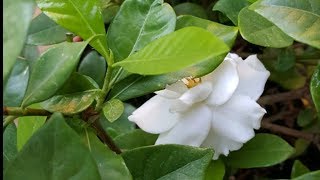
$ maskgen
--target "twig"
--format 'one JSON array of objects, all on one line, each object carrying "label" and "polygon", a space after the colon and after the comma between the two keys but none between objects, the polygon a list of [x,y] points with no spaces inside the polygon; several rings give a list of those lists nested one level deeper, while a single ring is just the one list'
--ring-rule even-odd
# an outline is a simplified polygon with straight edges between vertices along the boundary
[{"label": "twig", "polygon": [[18,116],[50,116],[52,113],[43,109],[35,109],[29,108],[23,109],[19,107],[3,107],[3,115]]},{"label": "twig", "polygon": [[263,119],[263,121],[271,123],[273,122],[289,116],[293,116],[297,114],[296,112],[292,112],[282,111],[283,112],[279,112],[279,113],[269,117]]},{"label": "twig", "polygon": [[283,93],[281,93],[270,95],[266,95],[261,97],[257,102],[261,105],[269,105],[280,102],[285,101],[291,100],[298,99],[302,97],[308,92],[308,88],[307,87],[303,87],[303,88],[298,89]]},{"label": "twig", "polygon": [[9,116],[5,118],[3,122],[3,130],[11,123],[18,117],[16,116]]},{"label": "twig", "polygon": [[298,138],[302,138],[308,141],[313,142],[319,149],[320,145],[320,134],[316,134],[312,133],[304,132],[293,129],[291,129],[287,127],[282,126],[270,123],[271,122],[262,121],[261,123],[261,127],[265,129],[286,135]]}]

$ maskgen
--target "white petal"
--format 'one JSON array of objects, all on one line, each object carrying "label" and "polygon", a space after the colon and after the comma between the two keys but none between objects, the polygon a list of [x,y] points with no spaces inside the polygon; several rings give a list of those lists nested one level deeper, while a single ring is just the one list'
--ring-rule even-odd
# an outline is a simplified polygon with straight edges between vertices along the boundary
[{"label": "white petal", "polygon": [[251,97],[253,100],[257,100],[261,95],[263,93],[265,84],[270,74],[270,72],[266,70],[262,63],[259,60],[256,56],[257,55],[251,55],[253,56],[249,56],[246,60],[238,62],[238,67],[237,67],[240,80],[239,79],[239,84],[235,92],[235,94],[244,95]]},{"label": "white petal", "polygon": [[206,105],[199,105],[193,106],[192,110],[183,114],[181,114],[179,122],[171,129],[167,132],[160,134],[155,144],[178,144],[194,146],[200,146],[209,133],[210,127],[210,122],[212,118],[212,114],[210,110]]},{"label": "white petal", "polygon": [[212,91],[207,100],[208,105],[213,105],[213,106],[222,104],[226,102],[232,95],[236,89],[238,85],[239,81],[238,72],[237,73],[236,63],[234,62],[230,59],[225,59],[213,72],[203,78],[203,81],[207,82],[207,81],[212,83],[213,87],[212,86]]},{"label": "white petal", "polygon": [[135,111],[134,111],[132,115],[128,117],[129,120],[134,122],[143,130],[150,133],[161,133],[166,131],[170,129],[177,123],[178,119],[178,114],[169,111],[170,105],[176,101],[176,100],[167,99],[162,97],[163,96],[156,95],[149,100],[140,107]]},{"label": "white petal", "polygon": [[211,129],[207,137],[202,144],[201,147],[208,147],[213,148],[215,152],[214,153],[213,159],[215,160],[218,159],[218,158],[220,154],[224,154],[226,157],[229,153],[229,151],[234,151],[240,149],[243,145],[243,143],[235,141],[225,137],[221,136],[220,136],[217,134]]},{"label": "white petal", "polygon": [[235,59],[236,59],[240,58],[241,60],[243,59],[236,54],[234,53],[228,53],[226,57],[226,58]]},{"label": "white petal", "polygon": [[188,90],[188,89],[185,84],[181,81],[177,81],[176,83],[169,85],[166,86],[166,89],[154,92],[157,94],[170,99],[174,99],[178,98],[184,93]]},{"label": "white petal", "polygon": [[263,115],[267,112],[249,97],[245,96],[240,96],[234,95],[229,101],[222,105],[217,107],[212,108],[213,112],[212,129],[220,136],[226,137],[235,141],[244,143],[251,139],[254,135],[253,127],[257,129],[260,127],[260,123]]},{"label": "white petal", "polygon": [[183,102],[190,105],[195,103],[200,102],[204,100],[208,97],[212,90],[212,86],[211,83],[207,82],[203,82],[205,83],[200,83],[200,84],[190,89],[183,94],[179,99]]}]

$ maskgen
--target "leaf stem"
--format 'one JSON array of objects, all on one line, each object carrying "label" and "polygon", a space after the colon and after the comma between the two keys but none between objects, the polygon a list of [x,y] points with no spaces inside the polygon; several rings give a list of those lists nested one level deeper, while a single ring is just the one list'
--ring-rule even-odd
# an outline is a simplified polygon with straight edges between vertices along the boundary
[{"label": "leaf stem", "polygon": [[108,67],[107,66],[107,71],[105,77],[103,86],[101,90],[103,91],[101,93],[97,100],[97,103],[95,109],[98,113],[103,107],[103,104],[107,96],[107,95],[111,88],[111,80],[113,69],[112,64],[113,66],[114,61],[112,51],[110,51],[110,55],[107,59]]},{"label": "leaf stem", "polygon": [[3,129],[4,129],[18,117],[16,116],[9,116],[5,118],[3,124]]},{"label": "leaf stem", "polygon": [[20,107],[3,107],[3,115],[16,116],[50,116],[52,113],[43,109],[37,109],[27,108],[23,109]]}]

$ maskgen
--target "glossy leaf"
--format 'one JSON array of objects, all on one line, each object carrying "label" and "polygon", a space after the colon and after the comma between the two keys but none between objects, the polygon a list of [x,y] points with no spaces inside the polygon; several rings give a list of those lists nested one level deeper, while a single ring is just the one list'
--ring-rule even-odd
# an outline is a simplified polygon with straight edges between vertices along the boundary
[{"label": "glossy leaf", "polygon": [[32,68],[32,66],[35,61],[39,58],[40,54],[38,47],[39,46],[25,44],[25,45],[20,55],[22,59],[23,57],[28,63],[31,70]]},{"label": "glossy leaf", "polygon": [[222,40],[231,48],[233,45],[238,33],[238,28],[236,27],[231,26],[227,26],[211,21],[188,15],[178,16],[177,21],[176,28],[177,30],[186,27],[190,26],[194,26],[202,28],[207,30],[217,37]]},{"label": "glossy leaf", "polygon": [[111,90],[110,94],[110,98],[117,98],[123,101],[136,97],[137,97],[163,89],[167,86],[166,85],[174,83],[186,77],[192,76],[193,77],[200,77],[209,73],[213,71],[223,60],[226,54],[212,58],[181,70],[177,72],[154,76],[147,76],[133,75],[121,81]]},{"label": "glossy leaf", "polygon": [[203,19],[207,19],[208,17],[205,9],[201,6],[197,4],[188,2],[184,2],[186,3],[177,4],[179,5],[174,6],[174,10],[177,15],[190,15],[198,17]]},{"label": "glossy leaf", "polygon": [[61,87],[71,74],[77,65],[81,54],[87,44],[86,42],[74,43],[70,43],[66,42],[55,46],[51,48],[42,55],[35,63],[32,70],[29,80],[28,85],[24,99],[22,103],[22,107],[26,107],[31,104],[45,100],[49,98]]},{"label": "glossy leaf", "polygon": [[83,58],[79,66],[78,71],[78,72],[82,74],[90,77],[96,81],[99,85],[101,88],[103,85],[104,80],[106,69],[107,69],[106,60],[96,52],[94,51],[92,51]]},{"label": "glossy leaf", "polygon": [[238,15],[241,10],[249,4],[247,0],[235,0],[237,1],[231,0],[220,0],[214,5],[213,10],[214,11],[219,11],[225,14],[233,23],[233,24],[238,25]]},{"label": "glossy leaf", "polygon": [[87,76],[79,74],[80,73],[72,73],[70,77],[69,78],[57,92],[56,95],[62,95],[69,94],[86,91],[86,90],[99,89],[99,88],[95,81],[91,78]]},{"label": "glossy leaf", "polygon": [[20,106],[24,96],[27,86],[29,75],[29,69],[27,61],[19,59],[18,59],[15,64],[5,85],[4,84],[3,93],[3,102],[5,106],[19,107]]},{"label": "glossy leaf", "polygon": [[241,34],[244,39],[254,44],[255,44],[267,47],[272,47],[277,48],[290,46],[293,42],[293,39],[287,35],[280,29],[272,23],[270,22],[262,16],[255,12],[247,8],[245,8],[240,11],[238,20],[239,28]]},{"label": "glossy leaf", "polygon": [[159,146],[154,146],[139,148],[124,152],[122,155],[124,159],[126,164],[130,171],[134,179],[146,180],[165,179],[187,179],[202,180],[205,176],[205,171],[210,162],[212,158],[213,154],[212,150],[208,149],[204,149],[187,146],[175,145],[157,145]]},{"label": "glossy leaf", "polygon": [[104,104],[103,111],[104,115],[108,121],[113,122],[117,120],[122,114],[124,111],[124,106],[123,102],[117,99],[112,99],[108,101]]},{"label": "glossy leaf", "polygon": [[64,122],[65,120],[61,114],[55,113],[51,117],[46,124],[33,135],[28,142],[20,152],[15,159],[4,172],[4,179],[59,179],[71,179],[69,178],[78,179],[100,179],[99,171],[95,162],[87,148],[81,141],[79,136]]},{"label": "glossy leaf", "polygon": [[296,58],[294,52],[295,51],[291,48],[287,48],[285,49],[281,49],[281,50],[278,55],[277,60],[277,64],[276,62],[275,69],[279,72],[283,72],[289,70],[289,69],[294,67]]},{"label": "glossy leaf", "polygon": [[294,145],[295,151],[295,152],[292,156],[292,157],[296,157],[302,155],[307,149],[311,143],[311,142],[301,138],[300,138],[296,140]]},{"label": "glossy leaf", "polygon": [[7,169],[6,168],[11,161],[16,157],[18,151],[17,148],[17,131],[16,127],[14,123],[10,123],[6,128],[3,133],[3,169]]},{"label": "glossy leaf", "polygon": [[154,145],[158,137],[158,134],[150,134],[145,132],[140,129],[136,129],[132,131],[121,135],[117,136],[114,140],[118,147],[124,151],[145,146]]},{"label": "glossy leaf", "polygon": [[224,179],[225,171],[225,166],[222,160],[218,159],[219,160],[211,161],[206,171],[206,173],[205,180],[222,180]]},{"label": "glossy leaf", "polygon": [[320,113],[320,65],[318,65],[317,68],[314,73],[311,79],[310,87],[310,91],[312,96],[313,102],[314,102],[318,113]]},{"label": "glossy leaf", "polygon": [[316,170],[318,171],[314,171],[303,175],[292,179],[293,180],[307,180],[305,179],[310,180],[318,180],[320,177],[320,170]]},{"label": "glossy leaf", "polygon": [[74,114],[81,112],[89,107],[93,102],[100,91],[94,90],[89,90],[87,91],[81,92],[63,95],[58,95],[54,96],[47,100],[41,103],[42,108],[48,111],[53,112],[61,112],[61,113],[69,115]]},{"label": "glossy leaf", "polygon": [[58,24],[79,36],[84,40],[88,40],[93,37],[96,37],[88,43],[98,51],[98,52],[104,56],[108,55],[108,49],[106,39],[106,34],[102,16],[101,11],[98,0],[89,0],[91,1],[83,0],[36,0],[38,6],[44,13]]},{"label": "glossy leaf", "polygon": [[93,131],[91,129],[85,128],[81,124],[79,127],[79,124],[83,123],[83,120],[75,119],[71,119],[68,122],[71,127],[76,130],[76,131],[80,136],[84,144],[87,146],[90,153],[98,166],[99,174],[100,172],[101,179],[113,180],[117,180],[121,179],[126,180],[132,179],[131,175],[123,160],[121,156],[116,154],[112,151],[104,144],[103,144]]},{"label": "glossy leaf", "polygon": [[311,124],[314,118],[314,113],[312,109],[310,108],[306,109],[304,109],[299,112],[297,119],[297,124],[301,127],[305,127]]},{"label": "glossy leaf", "polygon": [[22,117],[19,117],[18,119],[17,138],[17,147],[19,151],[20,151],[30,138],[40,127],[44,124],[47,117],[45,116],[26,116]]},{"label": "glossy leaf", "polygon": [[107,36],[108,44],[114,55],[116,62],[124,59],[133,53],[141,49],[151,42],[158,38],[170,33],[174,31],[176,18],[175,14],[172,8],[169,4],[163,2],[163,0],[146,0],[142,1],[138,0],[126,0],[122,4],[118,13],[111,23]]},{"label": "glossy leaf", "polygon": [[292,168],[291,174],[291,178],[295,178],[302,175],[307,173],[311,171],[310,170],[298,160],[295,160]]},{"label": "glossy leaf", "polygon": [[24,44],[25,39],[32,16],[34,7],[34,0],[14,0],[16,1],[8,0],[4,0],[3,3],[3,43],[3,66],[4,64],[3,71],[3,80],[5,81],[10,72],[14,65],[16,60],[22,49]]},{"label": "glossy leaf", "polygon": [[146,47],[122,61],[113,65],[116,66],[120,66],[129,72],[147,75],[153,75],[166,73],[176,71],[186,67],[214,57],[220,55],[229,51],[229,49],[225,43],[221,40],[207,31],[203,29],[196,27],[186,27],[168,35],[158,39],[147,45]]},{"label": "glossy leaf", "polygon": [[260,0],[248,7],[261,15],[281,29],[284,32],[296,40],[300,42],[305,43],[314,47],[320,49],[320,0],[301,0],[297,1],[287,0]]},{"label": "glossy leaf", "polygon": [[115,3],[112,3],[111,5],[102,9],[102,13],[104,22],[106,24],[110,23],[112,20],[116,15],[120,8],[120,6]]},{"label": "glossy leaf", "polygon": [[119,135],[124,134],[131,131],[135,129],[135,123],[132,122],[128,120],[128,116],[132,114],[132,113],[136,108],[130,104],[124,103],[124,111],[117,121],[111,123],[103,116],[105,115],[100,115],[100,121],[103,127],[108,133],[111,137],[115,137]]},{"label": "glossy leaf", "polygon": [[226,159],[226,163],[232,167],[243,168],[265,167],[280,163],[288,158],[293,154],[294,150],[288,143],[279,137],[275,135],[269,134],[257,134],[255,137],[245,144],[240,150],[232,152],[229,155]]},{"label": "glossy leaf", "polygon": [[28,33],[27,40],[26,44],[37,45],[49,45],[58,43],[62,42],[66,40],[66,34],[68,31],[56,23],[43,13],[41,13],[41,14],[34,18],[31,23]]}]

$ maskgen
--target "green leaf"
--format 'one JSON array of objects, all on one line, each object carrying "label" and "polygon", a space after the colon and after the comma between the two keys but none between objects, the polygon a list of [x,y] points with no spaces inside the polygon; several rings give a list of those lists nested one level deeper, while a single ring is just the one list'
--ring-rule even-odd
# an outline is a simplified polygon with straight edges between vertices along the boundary
[{"label": "green leaf", "polygon": [[320,65],[318,65],[317,68],[314,73],[311,79],[310,86],[310,90],[312,97],[314,103],[316,107],[318,113],[320,113]]},{"label": "green leaf", "polygon": [[147,45],[146,47],[122,61],[114,64],[114,66],[120,66],[129,72],[147,75],[161,74],[176,71],[189,66],[193,65],[202,61],[210,59],[216,56],[220,55],[229,51],[229,49],[225,43],[221,40],[207,31],[201,28],[195,27],[186,27],[156,40]]},{"label": "green leaf", "polygon": [[200,77],[205,75],[213,71],[223,60],[226,54],[221,55],[196,64],[176,72],[161,75],[153,76],[148,76],[132,75],[116,84],[110,93],[110,98],[115,98],[119,99],[123,101],[127,100],[131,98],[137,97],[163,89],[167,86],[166,85],[174,83],[186,77]]},{"label": "green leaf", "polygon": [[28,63],[30,68],[32,69],[32,66],[35,61],[39,58],[40,54],[38,47],[39,46],[25,44],[25,45],[20,55],[22,60],[23,59],[26,60]]},{"label": "green leaf", "polygon": [[[248,0],[235,0],[237,1],[231,0],[220,0],[214,5],[213,10],[214,11],[219,11],[225,14],[233,23],[233,24],[238,25],[238,15],[241,10],[249,4],[247,1]],[[253,20],[252,18],[251,20]]]},{"label": "green leaf", "polygon": [[169,4],[163,2],[163,0],[146,0],[142,1],[138,0],[125,0],[122,4],[118,13],[111,23],[107,36],[108,44],[113,53],[115,58],[115,62],[121,61],[127,57],[131,54],[141,49],[151,42],[158,38],[170,33],[174,31],[176,18],[175,14],[172,8]]},{"label": "green leaf", "polygon": [[159,146],[154,146],[139,148],[124,152],[122,155],[134,179],[145,180],[153,180],[157,179],[161,180],[168,179],[187,179],[200,180],[204,179],[205,175],[205,171],[211,160],[213,155],[213,151],[209,149],[204,149],[187,146],[177,145],[157,145]]},{"label": "green leaf", "polygon": [[208,19],[207,13],[203,7],[199,5],[194,3],[186,2],[187,3],[182,3],[175,6],[174,5],[174,10],[177,15],[190,15],[205,19]]},{"label": "green leaf", "polygon": [[298,160],[295,160],[292,168],[291,174],[291,178],[295,178],[304,174],[310,172],[310,170]]},{"label": "green leaf", "polygon": [[87,40],[93,37],[96,37],[88,43],[97,50],[101,54],[105,57],[108,53],[108,49],[106,39],[106,34],[102,16],[101,11],[98,0],[89,0],[91,1],[83,0],[36,0],[38,6],[42,11],[44,13],[58,24],[74,33],[74,34],[78,35],[83,39]]},{"label": "green leaf", "polygon": [[245,168],[264,167],[271,166],[279,163],[289,158],[293,154],[294,150],[288,143],[279,137],[275,135],[269,134],[257,134],[255,137],[245,144],[240,150],[232,152],[230,154],[226,159],[226,163],[232,167],[241,168]]},{"label": "green leaf", "polygon": [[115,137],[122,134],[129,132],[135,129],[135,123],[132,122],[128,120],[128,116],[131,115],[134,110],[136,110],[136,108],[130,104],[124,103],[124,111],[117,121],[111,123],[106,119],[105,119],[104,115],[101,115],[100,117],[100,121],[103,127],[108,133],[110,136]]},{"label": "green leaf", "polygon": [[3,89],[3,102],[5,106],[9,106],[16,107],[20,106],[24,96],[27,86],[29,75],[29,69],[27,61],[19,59],[18,59],[15,64],[7,81]]},{"label": "green leaf", "polygon": [[14,0],[16,1],[8,0],[3,0],[3,23],[4,27],[3,32],[3,66],[4,64],[3,71],[3,80],[5,81],[10,72],[14,65],[16,60],[22,49],[24,44],[25,39],[32,16],[34,7],[34,0]]},{"label": "green leaf", "polygon": [[312,109],[310,108],[306,109],[300,111],[298,116],[297,119],[297,124],[301,127],[305,127],[311,124],[314,118],[314,113]]},{"label": "green leaf", "polygon": [[320,170],[316,170],[318,171],[314,171],[303,175],[295,178],[291,180],[318,180],[320,177]]},{"label": "green leaf", "polygon": [[293,38],[298,41],[320,49],[320,0],[301,0],[297,1],[287,0],[260,0],[248,7],[261,15],[281,29],[284,32]]},{"label": "green leaf", "polygon": [[247,8],[245,8],[240,11],[239,16],[238,23],[239,21],[239,28],[241,35],[243,38],[251,43],[267,47],[272,47],[277,48],[290,46],[293,42],[293,39],[287,35],[280,29],[272,23],[270,22],[262,16],[255,12]]},{"label": "green leaf", "polygon": [[47,16],[43,13],[41,13],[41,14],[34,18],[31,23],[28,33],[27,40],[26,44],[37,45],[47,45],[56,44],[62,42],[66,40],[66,34],[68,31],[62,27],[57,24]]},{"label": "green leaf", "polygon": [[120,8],[120,6],[114,3],[110,4],[112,5],[106,7],[102,9],[102,13],[104,22],[106,24],[110,23],[112,20],[116,15]]},{"label": "green leaf", "polygon": [[142,147],[145,146],[154,145],[158,137],[158,134],[150,134],[145,132],[140,129],[136,129],[132,131],[124,134],[122,134],[114,138],[114,140],[117,146],[124,151],[130,150],[136,148]]},{"label": "green leaf", "polygon": [[205,180],[223,180],[225,173],[225,166],[222,160],[218,159],[219,160],[211,161],[209,165],[209,166],[206,171],[206,173]]},{"label": "green leaf", "polygon": [[106,62],[106,61],[103,57],[99,56],[99,55],[96,51],[92,51],[83,58],[79,66],[78,71],[78,72],[82,74],[90,77],[96,81],[99,85],[101,88],[103,85],[104,79],[107,67]]},{"label": "green leaf", "polygon": [[68,78],[77,65],[81,54],[88,42],[72,43],[66,42],[57,45],[51,48],[47,51],[34,63],[27,87],[26,94],[22,103],[22,107],[26,107],[31,104],[45,100],[52,96],[64,83]]},{"label": "green leaf", "polygon": [[233,26],[227,26],[211,21],[188,15],[178,16],[177,21],[176,28],[177,30],[186,27],[190,26],[194,26],[202,28],[207,30],[217,37],[222,40],[231,48],[233,45],[238,33],[238,28]]},{"label": "green leaf", "polygon": [[279,53],[277,58],[277,62],[275,66],[275,70],[280,71],[278,72],[283,72],[288,70],[293,67],[294,67],[295,63],[295,59],[296,59],[294,51],[292,48],[288,48],[284,49],[281,49]]},{"label": "green leaf", "polygon": [[307,149],[311,143],[311,142],[301,138],[300,138],[296,140],[294,145],[295,151],[295,153],[290,157],[296,157],[302,155]]},{"label": "green leaf", "polygon": [[48,111],[53,112],[60,112],[67,115],[75,114],[83,111],[89,107],[92,104],[100,90],[89,90],[87,91],[81,92],[63,95],[58,95],[54,96],[47,100],[41,103],[42,108]]},{"label": "green leaf", "polygon": [[[20,151],[34,133],[44,124],[47,117],[45,116],[24,116],[18,118],[17,137],[17,149]],[[30,107],[34,108],[38,108],[40,107],[39,104],[35,104]]]},{"label": "green leaf", "polygon": [[10,162],[12,162],[16,156],[18,152],[17,147],[17,131],[16,127],[14,123],[10,123],[6,128],[3,133],[3,169],[7,169],[6,168]]},{"label": "green leaf", "polygon": [[58,113],[54,113],[46,124],[33,135],[28,142],[20,152],[15,159],[4,172],[4,179],[10,179],[14,180],[23,179],[80,179],[101,179],[97,166],[93,158],[92,158],[88,149],[81,141],[79,136],[65,123],[62,115]]},{"label": "green leaf", "polygon": [[94,132],[89,129],[81,127],[79,127],[79,124],[75,124],[77,123],[81,123],[84,121],[76,119],[73,119],[68,122],[72,123],[71,127],[75,127],[77,132],[80,136],[82,140],[87,147],[95,161],[98,166],[99,174],[100,172],[101,179],[114,180],[125,180],[132,179],[131,175],[123,160],[121,156],[116,154],[112,151],[105,145],[101,142]]},{"label": "green leaf", "polygon": [[62,87],[57,91],[56,95],[62,95],[69,94],[86,91],[86,90],[99,89],[99,87],[93,79],[89,77],[75,72],[76,73],[72,73],[68,80],[64,83]]},{"label": "green leaf", "polygon": [[108,121],[113,122],[117,120],[121,116],[124,111],[124,106],[123,102],[117,99],[112,99],[108,101],[104,104],[103,111],[104,115]]}]

